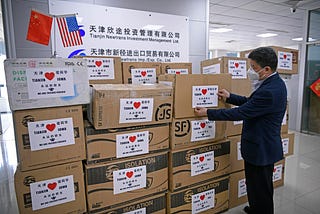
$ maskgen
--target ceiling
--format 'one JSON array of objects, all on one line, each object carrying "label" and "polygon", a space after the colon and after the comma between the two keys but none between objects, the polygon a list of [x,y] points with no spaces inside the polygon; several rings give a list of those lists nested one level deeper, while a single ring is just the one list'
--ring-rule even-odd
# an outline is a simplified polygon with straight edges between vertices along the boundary
[{"label": "ceiling", "polygon": [[[222,33],[210,32],[209,43],[209,50],[225,50],[233,52],[251,49],[261,46],[273,45],[285,47],[298,48],[299,41],[292,41],[293,38],[300,38],[304,36],[304,19],[307,10],[310,10],[320,8],[320,0],[248,0],[209,0],[210,4],[209,30],[217,28],[227,28],[232,29],[232,31]],[[278,34],[278,36],[266,38],[257,37],[256,34],[273,33]],[[316,27],[319,31],[316,35],[320,35],[320,31],[320,27]],[[293,14],[291,8],[296,8],[296,10]],[[314,26],[320,26],[320,17],[318,23]]]}]

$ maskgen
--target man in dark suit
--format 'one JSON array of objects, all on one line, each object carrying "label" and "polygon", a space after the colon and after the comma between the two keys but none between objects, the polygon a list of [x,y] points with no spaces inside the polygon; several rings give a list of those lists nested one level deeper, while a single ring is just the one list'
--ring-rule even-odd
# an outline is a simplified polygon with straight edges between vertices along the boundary
[{"label": "man in dark suit", "polygon": [[234,121],[243,120],[243,124],[241,140],[241,153],[244,160],[247,191],[249,205],[244,208],[245,213],[270,214],[274,214],[273,195],[273,175],[274,163],[284,158],[283,155],[282,143],[280,134],[282,121],[286,110],[287,100],[287,93],[285,84],[276,71],[278,60],[276,54],[272,48],[262,47],[254,50],[248,55],[250,66],[248,71],[248,75],[252,83],[253,91],[249,98],[233,94],[224,89],[218,91],[219,98],[224,98],[226,102],[238,106],[237,108],[225,109],[209,109],[201,107],[196,107],[195,112],[197,116],[208,116],[208,120],[225,120]]}]

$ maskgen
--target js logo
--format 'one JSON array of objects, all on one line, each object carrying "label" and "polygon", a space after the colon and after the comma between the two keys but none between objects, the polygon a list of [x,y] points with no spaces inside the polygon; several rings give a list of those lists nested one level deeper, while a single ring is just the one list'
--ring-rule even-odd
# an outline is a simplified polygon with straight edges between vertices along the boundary
[{"label": "js logo", "polygon": [[155,115],[155,120],[158,121],[169,119],[171,118],[171,104],[169,103],[163,103],[165,104],[161,104],[156,110]]}]

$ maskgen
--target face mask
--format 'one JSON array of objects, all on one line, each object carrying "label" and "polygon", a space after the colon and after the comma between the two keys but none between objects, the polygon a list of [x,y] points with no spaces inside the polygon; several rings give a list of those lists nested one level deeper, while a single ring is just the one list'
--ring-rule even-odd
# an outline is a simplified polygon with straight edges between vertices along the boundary
[{"label": "face mask", "polygon": [[247,72],[248,76],[250,80],[259,80],[260,78],[259,73],[265,68],[263,68],[256,72],[250,67]]}]

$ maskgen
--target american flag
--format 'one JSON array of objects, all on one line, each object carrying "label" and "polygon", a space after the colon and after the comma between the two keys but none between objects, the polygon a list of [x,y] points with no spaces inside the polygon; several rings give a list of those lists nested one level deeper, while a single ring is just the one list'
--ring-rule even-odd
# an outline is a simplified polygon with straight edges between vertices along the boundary
[{"label": "american flag", "polygon": [[82,39],[79,32],[79,27],[75,16],[70,16],[72,17],[57,17],[58,28],[59,28],[61,39],[64,47],[76,46],[81,45],[83,44]]}]

